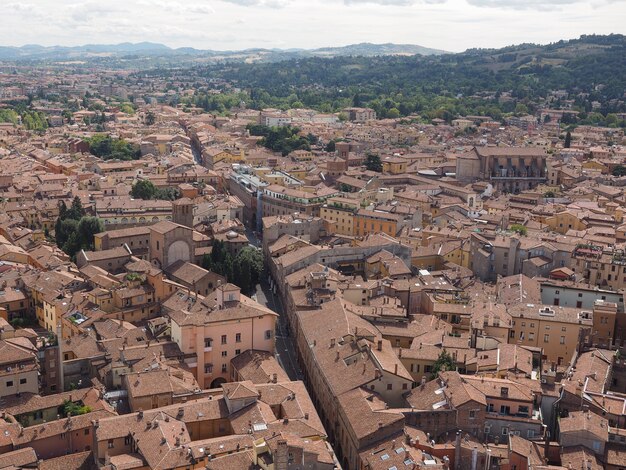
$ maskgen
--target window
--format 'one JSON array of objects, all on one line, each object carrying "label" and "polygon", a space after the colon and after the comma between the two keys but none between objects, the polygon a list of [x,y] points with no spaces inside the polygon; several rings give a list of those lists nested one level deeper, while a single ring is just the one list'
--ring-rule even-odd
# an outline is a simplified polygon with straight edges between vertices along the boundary
[{"label": "window", "polygon": [[125,438],[125,445],[127,446],[131,445],[132,439],[130,435],[127,435]]},{"label": "window", "polygon": [[407,383],[403,383],[402,385],[402,389],[405,390],[409,389],[408,388],[408,384]]},{"label": "window", "polygon": [[223,345],[227,344],[227,335],[222,335],[221,338],[221,344]]},{"label": "window", "polygon": [[474,410],[470,410],[469,413],[469,418],[471,419],[475,419],[476,415],[476,411]]},{"label": "window", "polygon": [[502,430],[502,435],[504,436],[508,435],[508,429],[507,427],[503,427]]},{"label": "window", "polygon": [[272,331],[270,330],[266,330],[265,333],[265,339],[268,340],[272,338]]},{"label": "window", "polygon": [[545,330],[550,330],[550,325],[546,325],[545,328]]},{"label": "window", "polygon": [[532,332],[530,332],[528,336],[528,340],[530,341],[534,341],[534,333]]},{"label": "window", "polygon": [[241,333],[237,333],[236,336],[236,340],[234,340],[238,343],[242,342],[241,341]]},{"label": "window", "polygon": [[21,378],[19,383],[21,384],[25,384],[27,383],[27,379],[25,378]]},{"label": "window", "polygon": [[108,448],[111,449],[114,447],[114,444],[112,439],[111,439],[109,440],[108,441]]},{"label": "window", "polygon": [[210,338],[205,338],[204,342],[204,346],[205,348],[209,348],[212,347],[212,339]]},{"label": "window", "polygon": [[236,349],[235,351],[235,355],[237,355],[241,354],[241,350],[240,349]]},{"label": "window", "polygon": [[549,342],[549,336],[550,335],[546,334],[544,336],[544,342],[547,343]]},{"label": "window", "polygon": [[564,332],[566,332],[566,327],[562,327],[561,331]]},{"label": "window", "polygon": [[565,344],[565,336],[561,336],[560,339],[560,344]]},{"label": "window", "polygon": [[527,438],[533,438],[535,434],[535,431],[531,429],[530,429],[528,430],[527,431]]},{"label": "window", "polygon": [[211,364],[205,364],[204,369],[206,374],[210,374],[212,373],[213,365]]},{"label": "window", "polygon": [[222,373],[226,373],[227,371],[227,364],[222,364]]},{"label": "window", "polygon": [[530,323],[530,327],[533,328],[535,327],[535,324],[534,323]]},{"label": "window", "polygon": [[222,357],[227,357],[228,353],[227,351],[222,351],[221,354]]},{"label": "window", "polygon": [[387,390],[392,390],[392,384],[390,383],[388,384],[387,385]]},{"label": "window", "polygon": [[89,435],[90,428],[85,428],[84,431],[84,435]]},{"label": "window", "polygon": [[581,298],[582,298],[583,294],[582,293],[578,293],[578,297]]},{"label": "window", "polygon": [[6,383],[6,387],[12,387],[13,385],[13,381],[7,381]]}]

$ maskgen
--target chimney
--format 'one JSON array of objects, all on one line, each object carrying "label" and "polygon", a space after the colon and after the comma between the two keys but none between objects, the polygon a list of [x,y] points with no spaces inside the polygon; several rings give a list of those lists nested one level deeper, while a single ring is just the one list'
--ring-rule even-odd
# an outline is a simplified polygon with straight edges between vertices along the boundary
[{"label": "chimney", "polygon": [[402,358],[402,348],[399,348],[398,354],[399,358]]},{"label": "chimney", "polygon": [[335,345],[335,338],[331,338],[330,342],[330,346],[332,349]]},{"label": "chimney", "polygon": [[398,373],[398,365],[396,362],[394,365],[394,375],[397,375]]},{"label": "chimney", "polygon": [[461,467],[461,430],[458,430],[456,434],[455,447],[455,469],[460,469]]},{"label": "chimney", "polygon": [[272,377],[272,381],[273,383],[277,383],[277,373],[274,373]]},{"label": "chimney", "polygon": [[378,351],[382,351],[382,340],[379,339],[377,343],[377,347]]}]

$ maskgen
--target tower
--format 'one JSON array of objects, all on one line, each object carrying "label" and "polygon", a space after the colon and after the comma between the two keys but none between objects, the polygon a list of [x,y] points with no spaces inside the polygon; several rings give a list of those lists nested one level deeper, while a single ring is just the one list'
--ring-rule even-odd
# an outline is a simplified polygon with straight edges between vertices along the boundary
[{"label": "tower", "polygon": [[173,202],[173,222],[193,229],[193,202],[188,198],[181,198]]}]

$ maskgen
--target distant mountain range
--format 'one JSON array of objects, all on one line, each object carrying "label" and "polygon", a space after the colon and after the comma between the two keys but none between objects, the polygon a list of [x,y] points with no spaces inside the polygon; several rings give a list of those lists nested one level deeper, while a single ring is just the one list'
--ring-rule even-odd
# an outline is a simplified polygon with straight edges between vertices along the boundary
[{"label": "distant mountain range", "polygon": [[103,44],[92,44],[80,46],[53,46],[27,45],[19,47],[0,46],[0,60],[7,61],[51,61],[74,60],[109,57],[113,58],[136,57],[167,57],[172,58],[240,60],[268,62],[310,57],[373,56],[404,55],[437,55],[447,53],[444,51],[411,44],[379,44],[363,43],[339,47],[330,47],[314,49],[249,49],[238,51],[228,51],[202,50],[189,47],[177,48],[171,48],[163,44],[147,42],[133,43],[124,43],[107,45]]}]

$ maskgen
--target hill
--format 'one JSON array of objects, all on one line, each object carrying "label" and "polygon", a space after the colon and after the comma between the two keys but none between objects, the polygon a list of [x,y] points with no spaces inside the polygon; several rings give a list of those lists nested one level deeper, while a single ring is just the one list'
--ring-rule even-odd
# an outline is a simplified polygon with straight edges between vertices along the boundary
[{"label": "hill", "polygon": [[202,50],[189,47],[185,47],[174,49],[162,44],[149,42],[133,43],[125,43],[116,44],[94,44],[79,46],[53,46],[27,45],[19,47],[0,47],[0,60],[10,61],[33,60],[51,61],[73,59],[85,59],[101,57],[123,57],[130,54],[140,57],[162,57],[187,59],[194,58],[210,58],[215,57],[221,59],[273,62],[297,58],[313,57],[364,56],[395,55],[413,55],[417,54],[426,55],[441,54],[445,51],[407,44],[376,44],[364,43],[339,47],[332,47],[316,49],[293,49],[289,50],[275,49],[251,49],[240,51],[226,51]]}]

